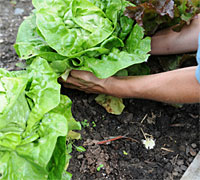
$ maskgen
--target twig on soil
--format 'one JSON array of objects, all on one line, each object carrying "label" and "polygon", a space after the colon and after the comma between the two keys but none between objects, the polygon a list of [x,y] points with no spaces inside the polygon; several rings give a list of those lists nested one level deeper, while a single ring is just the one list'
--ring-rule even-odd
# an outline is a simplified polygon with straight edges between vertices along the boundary
[{"label": "twig on soil", "polygon": [[141,125],[142,124],[148,115],[147,113],[141,121]]},{"label": "twig on soil", "polygon": [[140,142],[135,139],[128,137],[124,137],[124,138],[132,141],[135,142],[139,143]]},{"label": "twig on soil", "polygon": [[161,147],[161,151],[162,150],[169,152],[175,152],[172,150],[167,148]]},{"label": "twig on soil", "polygon": [[114,141],[119,139],[126,138],[123,136],[117,136],[117,137],[110,139],[97,142],[97,144],[106,144],[112,141]]},{"label": "twig on soil", "polygon": [[199,117],[199,115],[194,115],[190,113],[189,112],[189,116],[195,119],[198,119]]},{"label": "twig on soil", "polygon": [[170,127],[184,127],[186,125],[182,124],[171,124]]},{"label": "twig on soil", "polygon": [[144,133],[143,129],[141,128],[140,128],[143,135],[146,141],[147,137],[147,136],[151,138],[153,138],[153,136],[147,133]]},{"label": "twig on soil", "polygon": [[172,165],[175,165],[177,161],[179,154],[177,154],[172,160]]},{"label": "twig on soil", "polygon": [[152,113],[152,116],[147,118],[147,123],[150,124],[155,124],[156,116],[152,111],[151,115]]},{"label": "twig on soil", "polygon": [[147,139],[146,136],[146,132],[145,134],[142,128],[140,128],[143,135],[145,139]]},{"label": "twig on soil", "polygon": [[81,172],[85,171],[84,170],[84,166],[85,166],[86,159],[84,159],[81,166],[80,171]]},{"label": "twig on soil", "polygon": [[124,136],[120,136],[114,137],[110,139],[105,140],[97,142],[97,144],[107,144],[113,141],[115,141],[121,139],[126,139],[130,140],[134,142],[138,142],[138,143],[140,142],[135,139],[128,137],[127,138],[125,134]]}]

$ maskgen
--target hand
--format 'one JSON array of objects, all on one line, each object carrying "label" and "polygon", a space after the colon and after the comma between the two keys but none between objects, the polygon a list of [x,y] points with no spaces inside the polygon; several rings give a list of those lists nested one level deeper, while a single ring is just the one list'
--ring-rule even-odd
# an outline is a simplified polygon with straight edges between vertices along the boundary
[{"label": "hand", "polygon": [[110,78],[104,79],[100,79],[98,78],[90,72],[85,71],[73,70],[70,73],[69,77],[68,77],[67,81],[65,81],[61,79],[62,84],[63,82],[64,87],[68,88],[75,89],[86,92],[87,93],[93,93],[97,94],[108,93],[108,88],[109,90],[108,84],[109,84],[108,82]]},{"label": "hand", "polygon": [[200,93],[200,86],[195,76],[196,67],[187,67],[189,68],[184,68],[177,70],[161,73],[150,75],[143,76],[115,77],[110,77],[106,79],[100,79],[95,76],[90,72],[73,70],[70,75],[66,82],[62,80],[65,87],[70,88],[76,89],[90,93],[95,93],[100,94],[102,93],[118,97],[125,98],[138,98],[154,100],[163,102],[172,103],[195,103],[199,102],[200,96],[199,91]]}]

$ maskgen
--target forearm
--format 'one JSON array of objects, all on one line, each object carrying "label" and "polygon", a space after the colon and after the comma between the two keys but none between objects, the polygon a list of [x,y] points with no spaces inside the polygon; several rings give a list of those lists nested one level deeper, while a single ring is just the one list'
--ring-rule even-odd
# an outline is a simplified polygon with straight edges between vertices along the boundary
[{"label": "forearm", "polygon": [[[108,94],[113,96],[125,98],[140,98],[153,100],[171,103],[193,103],[200,102],[200,86],[195,76],[196,67],[191,67],[178,70],[151,75],[146,76],[124,77],[110,77],[106,79],[100,79],[95,76],[90,72],[73,70],[68,78],[67,82],[64,82],[64,86],[68,88],[78,89],[84,91],[88,93],[104,94]],[[198,46],[198,35],[200,31],[200,15],[199,18],[192,21],[192,24],[189,26],[185,26],[182,31],[178,33],[171,30],[170,29],[158,32],[155,36],[152,37],[152,49],[151,54],[158,55],[170,54],[174,54],[186,52],[196,51]]]},{"label": "forearm", "polygon": [[112,91],[108,91],[107,93],[118,97],[140,98],[153,100],[165,102],[170,103],[195,103],[200,102],[200,86],[196,79],[195,74],[196,67],[191,67],[178,70],[151,75],[145,76],[140,76],[124,78],[124,77],[119,78],[113,77],[111,81],[112,83],[109,88]]},{"label": "forearm", "polygon": [[192,24],[184,26],[182,30],[180,32],[176,32],[169,28],[170,29],[166,29],[155,34],[152,38],[152,42],[151,46],[152,46],[151,54],[154,55],[158,55],[175,54],[189,52],[193,52],[197,50],[198,44],[198,37],[200,30],[200,15],[197,16],[199,17],[195,19],[190,23]]}]

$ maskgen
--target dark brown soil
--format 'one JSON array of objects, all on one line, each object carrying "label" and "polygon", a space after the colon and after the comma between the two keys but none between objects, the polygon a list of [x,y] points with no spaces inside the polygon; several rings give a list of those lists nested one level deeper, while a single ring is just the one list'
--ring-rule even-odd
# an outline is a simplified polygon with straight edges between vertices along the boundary
[{"label": "dark brown soil", "polygon": [[[166,104],[150,101],[130,99],[124,100],[126,107],[122,115],[118,116],[109,114],[100,106],[94,102],[95,95],[88,95],[75,91],[70,91],[66,89],[62,91],[69,96],[73,102],[73,106],[72,111],[75,118],[83,122],[85,119],[89,123],[89,127],[85,127],[82,131],[82,141],[77,142],[78,146],[89,140],[101,140],[108,139],[113,137],[125,135],[133,139],[122,139],[114,141],[107,145],[90,146],[86,146],[87,151],[84,153],[74,152],[73,157],[70,163],[69,171],[73,174],[74,179],[86,180],[91,179],[111,179],[128,180],[145,179],[158,180],[179,179],[183,174],[199,150],[199,105],[185,105],[181,108],[176,108]],[[144,139],[141,129],[145,132],[153,136],[156,140],[156,147],[152,150],[148,150],[142,145],[141,140]],[[100,162],[106,166],[100,172],[96,172]],[[96,152],[91,152],[91,149]],[[94,126],[94,121],[96,126]]]},{"label": "dark brown soil", "polygon": [[[72,111],[75,119],[82,122],[85,121],[83,129],[81,132],[82,136],[82,140],[75,142],[76,146],[86,144],[95,140],[101,141],[101,140],[113,138],[113,137],[126,135],[127,139],[120,139],[104,145],[85,145],[86,151],[81,153],[76,151],[73,152],[68,171],[72,173],[74,180],[89,180],[97,179],[102,180],[106,179],[113,180],[165,180],[180,179],[200,148],[199,134],[200,130],[199,128],[200,110],[199,104],[185,105],[180,108],[165,104],[151,101],[131,99],[124,100],[126,107],[122,115],[118,116],[109,114],[100,106],[95,103],[95,95],[90,95],[76,91],[63,89],[63,93],[68,95],[72,99],[73,103]],[[16,70],[15,63],[20,61],[17,57],[13,48],[18,27],[25,17],[32,11],[31,0],[6,1],[0,0],[0,66],[10,70]],[[156,141],[156,147],[152,150],[146,150],[141,141],[144,137],[142,133],[141,129],[154,137]],[[102,164],[104,165],[98,172],[97,167]]]},{"label": "dark brown soil", "polygon": [[14,50],[13,45],[15,42],[17,31],[19,26],[25,17],[29,15],[29,14],[33,8],[30,0],[24,0],[12,1],[8,0],[4,1],[5,0],[0,0],[0,67],[3,67],[9,70],[14,70],[18,69],[15,65],[19,60]]}]

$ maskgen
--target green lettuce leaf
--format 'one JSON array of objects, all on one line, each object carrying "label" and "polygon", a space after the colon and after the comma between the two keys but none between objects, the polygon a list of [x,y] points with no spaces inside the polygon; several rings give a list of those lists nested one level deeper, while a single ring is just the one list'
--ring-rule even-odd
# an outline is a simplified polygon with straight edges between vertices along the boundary
[{"label": "green lettuce leaf", "polygon": [[[147,54],[150,50],[150,38],[144,38],[144,30],[136,24],[134,27],[134,21],[123,14],[126,6],[131,4],[129,2],[120,0],[98,1],[94,0],[86,1],[80,0],[66,1],[56,0],[58,1],[43,0],[38,1],[33,1],[33,3],[36,8],[35,12],[36,18],[34,14],[22,24],[19,30],[15,48],[20,57],[25,57],[29,58],[30,54],[27,49],[31,50],[33,56],[38,56],[47,60],[55,72],[59,75],[65,74],[65,78],[70,70],[74,69],[90,71],[100,78],[105,78],[113,75],[124,68],[147,61],[149,55]],[[47,49],[41,47],[34,44],[39,39],[44,41],[44,47],[48,44],[49,48]],[[29,25],[30,34],[26,37],[22,37]],[[19,45],[28,43],[33,48],[21,46]],[[36,36],[32,36],[36,32]],[[24,49],[19,52],[19,49]],[[29,39],[35,39],[30,41]]]},{"label": "green lettuce leaf", "polygon": [[[60,86],[57,81],[57,76],[50,67],[46,60],[40,58],[36,58],[26,71],[9,72],[0,68],[0,79],[1,85],[0,94],[4,94],[5,96],[0,96],[0,102],[6,105],[0,113],[0,178],[4,180],[11,179],[33,179],[70,179],[70,174],[65,172],[66,166],[69,162],[70,156],[67,151],[66,141],[69,130],[81,130],[80,124],[73,119],[71,112],[71,105],[72,103],[68,97],[64,96],[60,96]],[[6,101],[1,100],[6,99]]]},{"label": "green lettuce leaf", "polygon": [[60,104],[54,109],[51,111],[62,115],[67,119],[68,123],[68,131],[73,130],[81,130],[81,126],[80,123],[75,121],[72,115],[71,110],[72,103],[70,99],[66,96],[62,95],[60,97]]},{"label": "green lettuce leaf", "polygon": [[28,59],[30,58],[46,52],[51,52],[54,50],[48,46],[48,45],[41,36],[41,35],[36,25],[36,17],[34,12],[33,14],[26,18],[24,22],[21,25],[18,31],[18,33],[14,47],[18,55],[23,59]]},{"label": "green lettuce leaf", "polygon": [[48,112],[54,108],[59,105],[60,99],[60,86],[57,81],[57,76],[51,68],[47,62],[47,61],[41,58],[36,58],[27,70],[32,81],[28,90],[26,94],[33,102],[34,104],[28,120],[27,123],[27,127],[24,136],[29,136],[31,132],[33,132],[35,128],[32,127],[37,126],[40,120],[44,115],[44,114]]},{"label": "green lettuce leaf", "polygon": [[[30,175],[34,179],[48,179],[49,172],[47,170],[47,165],[51,158],[57,142],[58,137],[63,137],[67,135],[67,125],[66,120],[64,116],[52,113],[50,113],[45,115],[38,130],[38,134],[40,135],[40,138],[30,143],[21,145],[18,139],[18,144],[14,149],[10,149],[6,151],[4,145],[0,146],[0,149],[3,153],[0,160],[0,166],[2,177],[1,179],[30,179]],[[59,168],[62,168],[62,173],[64,170],[65,164],[61,166],[59,163]],[[60,156],[56,161],[64,161]],[[63,142],[64,148],[66,141],[64,137]],[[56,168],[56,164],[55,167]]]},{"label": "green lettuce leaf", "polygon": [[88,56],[82,56],[81,58],[74,60],[69,60],[64,63],[68,64],[65,66],[71,67],[71,69],[84,70],[93,72],[97,77],[102,78],[106,78],[111,76],[118,72],[120,70],[128,67],[132,65],[141,63],[147,61],[147,59],[151,55],[147,54],[150,50],[151,49],[150,45],[151,39],[147,37],[143,39],[144,35],[143,28],[136,24],[133,29],[125,44],[124,51],[120,51],[119,49],[115,48],[114,47],[108,55],[103,55],[102,54],[101,59],[86,57]]},{"label": "green lettuce leaf", "polygon": [[0,70],[0,76],[1,90],[2,88],[4,89],[0,91],[0,111],[0,121],[1,119],[0,128],[1,130],[6,129],[15,129],[20,132],[22,132],[25,126],[25,123],[27,119],[29,112],[28,104],[27,103],[25,98],[25,94],[24,90],[25,90],[28,79],[24,77],[15,77],[10,73],[1,69]]},{"label": "green lettuce leaf", "polygon": [[55,3],[53,7],[50,2],[45,8],[41,8],[37,11],[36,16],[36,23],[39,29],[45,38],[46,42],[61,55],[69,57],[75,54],[93,47],[100,43],[109,36],[110,36],[113,31],[112,23],[105,15],[103,11],[88,1],[78,0],[73,0],[70,5],[71,8],[67,10],[63,9],[65,13],[64,17],[60,15],[59,7]]}]

